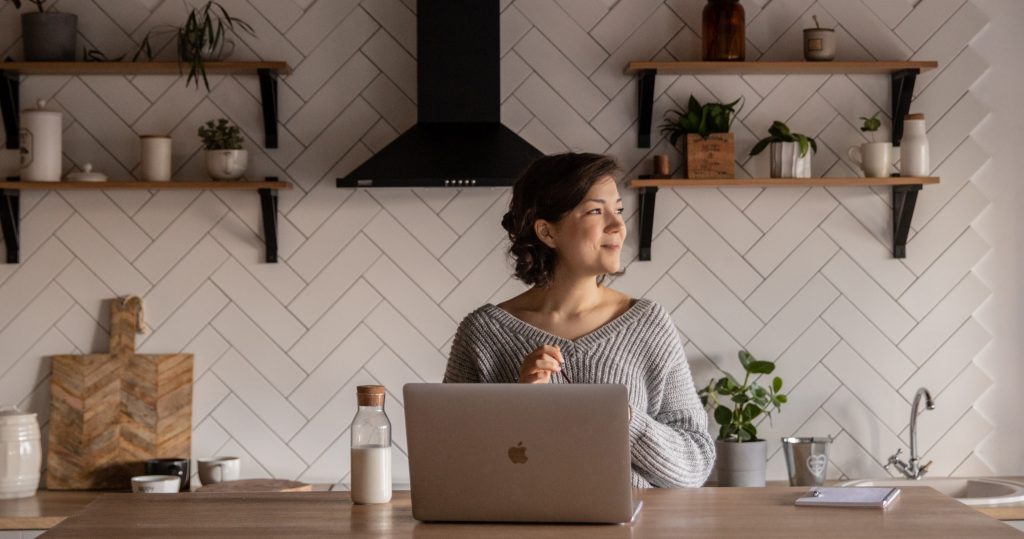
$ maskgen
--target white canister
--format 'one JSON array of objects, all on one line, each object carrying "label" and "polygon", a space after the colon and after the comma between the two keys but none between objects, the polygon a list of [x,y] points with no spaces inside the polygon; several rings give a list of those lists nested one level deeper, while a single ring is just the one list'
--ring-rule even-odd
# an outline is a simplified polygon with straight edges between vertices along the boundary
[{"label": "white canister", "polygon": [[0,411],[0,499],[24,498],[33,496],[38,488],[42,461],[42,453],[40,431],[35,413],[22,413],[15,407],[2,407]]},{"label": "white canister", "polygon": [[20,112],[20,180],[27,181],[59,182],[61,178],[62,166],[62,112],[45,109],[46,100],[38,100],[38,109],[27,109]]},{"label": "white canister", "polygon": [[930,167],[929,146],[926,131],[924,114],[916,113],[905,116],[903,134],[899,149],[899,161],[900,175],[906,177],[927,177],[931,171]]},{"label": "white canister", "polygon": [[172,168],[172,140],[170,136],[164,135],[140,135],[141,151],[141,163],[139,172],[141,181],[152,181],[165,182],[171,180]]}]

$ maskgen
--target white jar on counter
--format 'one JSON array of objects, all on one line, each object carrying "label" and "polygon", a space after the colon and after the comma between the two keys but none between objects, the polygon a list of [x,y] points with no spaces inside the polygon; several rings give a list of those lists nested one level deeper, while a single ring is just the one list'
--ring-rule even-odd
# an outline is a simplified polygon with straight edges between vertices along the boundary
[{"label": "white jar on counter", "polygon": [[0,408],[0,499],[24,498],[33,496],[38,488],[42,461],[42,453],[40,431],[35,413],[22,413],[14,406]]},{"label": "white jar on counter", "polygon": [[26,181],[60,182],[62,169],[62,115],[61,111],[46,109],[46,100],[37,100],[38,109],[24,109],[20,114],[20,180]]},{"label": "white jar on counter", "polygon": [[924,114],[915,113],[905,116],[903,134],[900,145],[899,163],[900,175],[906,177],[927,177],[930,173],[929,143],[927,139]]}]

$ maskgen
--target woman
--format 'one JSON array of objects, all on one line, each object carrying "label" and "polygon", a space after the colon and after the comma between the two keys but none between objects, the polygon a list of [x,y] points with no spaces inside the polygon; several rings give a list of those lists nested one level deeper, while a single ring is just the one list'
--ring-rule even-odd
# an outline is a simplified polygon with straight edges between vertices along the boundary
[{"label": "woman", "polygon": [[602,155],[569,153],[538,158],[515,184],[509,210],[501,221],[511,240],[510,254],[515,259],[515,276],[533,288],[498,305],[487,304],[468,315],[458,327],[444,378],[444,382],[529,383],[620,383],[628,388],[630,408],[629,432],[632,463],[632,484],[638,487],[694,487],[703,484],[715,459],[714,445],[707,431],[707,417],[697,396],[678,333],[666,311],[652,300],[632,298],[601,285],[605,275],[619,272],[621,248],[626,236],[620,196],[613,175],[618,169],[613,159]]}]

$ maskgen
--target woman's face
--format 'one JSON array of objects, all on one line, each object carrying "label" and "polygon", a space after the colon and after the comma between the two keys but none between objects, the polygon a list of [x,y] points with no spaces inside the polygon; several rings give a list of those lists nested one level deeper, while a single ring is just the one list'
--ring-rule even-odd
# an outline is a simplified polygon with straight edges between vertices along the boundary
[{"label": "woman's face", "polygon": [[622,215],[622,202],[613,176],[607,176],[594,183],[583,200],[556,223],[538,220],[537,235],[556,251],[558,258],[558,267],[579,275],[598,275],[618,272],[621,265],[621,249],[626,236],[626,230]]}]

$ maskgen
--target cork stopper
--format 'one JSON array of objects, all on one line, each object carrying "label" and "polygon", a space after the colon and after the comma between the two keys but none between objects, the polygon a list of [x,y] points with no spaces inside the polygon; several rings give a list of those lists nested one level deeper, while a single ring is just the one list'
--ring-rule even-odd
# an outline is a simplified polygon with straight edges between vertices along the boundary
[{"label": "cork stopper", "polygon": [[384,386],[376,385],[362,385],[357,387],[357,401],[359,406],[384,406],[385,390]]},{"label": "cork stopper", "polygon": [[924,120],[926,116],[922,113],[913,113],[911,114],[907,114],[904,119],[907,120]]},{"label": "cork stopper", "polygon": [[668,156],[667,154],[656,154],[654,157],[654,176],[666,178],[670,175],[670,168]]}]

